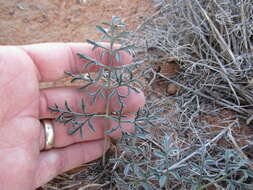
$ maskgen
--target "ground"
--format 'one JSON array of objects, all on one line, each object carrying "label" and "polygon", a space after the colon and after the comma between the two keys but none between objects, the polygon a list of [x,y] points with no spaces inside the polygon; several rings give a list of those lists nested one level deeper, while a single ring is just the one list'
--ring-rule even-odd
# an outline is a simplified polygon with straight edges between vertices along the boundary
[{"label": "ground", "polygon": [[98,35],[94,30],[96,25],[104,21],[110,21],[111,17],[115,15],[120,16],[127,23],[130,30],[136,28],[153,10],[150,0],[126,0],[122,1],[116,0],[46,0],[42,1],[30,0],[11,0],[13,1],[0,0],[0,45],[16,45],[46,42],[82,42],[88,39],[98,40]]}]

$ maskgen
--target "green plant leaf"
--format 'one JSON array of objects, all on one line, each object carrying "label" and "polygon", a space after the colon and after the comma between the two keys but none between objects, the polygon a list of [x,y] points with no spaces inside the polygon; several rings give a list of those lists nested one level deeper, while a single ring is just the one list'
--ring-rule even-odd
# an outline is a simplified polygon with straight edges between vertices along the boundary
[{"label": "green plant leaf", "polygon": [[103,33],[106,37],[111,38],[111,37],[107,32],[102,26],[97,25],[96,28],[99,32]]},{"label": "green plant leaf", "polygon": [[147,182],[142,181],[142,182],[139,183],[144,187],[145,190],[153,190],[152,186]]},{"label": "green plant leaf", "polygon": [[66,100],[65,102],[65,107],[67,110],[67,111],[71,112],[72,111],[67,102]]},{"label": "green plant leaf", "polygon": [[120,128],[120,126],[118,125],[114,127],[108,130],[107,129],[105,133],[109,135],[111,134]]},{"label": "green plant leaf", "polygon": [[142,179],[145,179],[146,178],[146,174],[142,171],[142,169],[135,164],[133,167],[134,168],[134,172],[136,175]]},{"label": "green plant leaf", "polygon": [[82,123],[77,126],[79,127],[73,127],[68,130],[68,134],[71,135],[72,135],[78,131],[79,130],[83,130],[81,128],[83,127],[84,123]]},{"label": "green plant leaf", "polygon": [[87,121],[88,125],[89,128],[94,132],[96,132],[96,130],[91,122],[91,121],[90,117]]},{"label": "green plant leaf", "polygon": [[125,51],[130,54],[131,54],[130,51],[130,50],[135,48],[135,46],[133,45],[126,45],[128,46],[124,46],[117,49],[115,51],[119,52],[120,51]]},{"label": "green plant leaf", "polygon": [[122,19],[118,16],[113,16],[112,19],[112,24],[115,24],[121,20]]},{"label": "green plant leaf", "polygon": [[89,84],[86,84],[78,88],[79,90],[83,90],[87,88],[91,85],[93,84],[91,83],[87,83]]},{"label": "green plant leaf", "polygon": [[129,176],[128,175],[130,168],[131,164],[127,164],[124,169],[124,172],[123,172],[125,176]]},{"label": "green plant leaf", "polygon": [[165,153],[160,151],[161,150],[155,149],[154,152],[155,155],[163,159],[167,158],[166,157],[166,154]]},{"label": "green plant leaf", "polygon": [[160,175],[159,184],[160,188],[164,187],[167,180],[167,176],[166,175],[162,175],[161,177]]},{"label": "green plant leaf", "polygon": [[82,96],[81,100],[81,104],[82,112],[85,113],[86,113],[86,106],[84,102],[84,98]]},{"label": "green plant leaf", "polygon": [[116,61],[120,63],[121,61],[121,56],[119,52],[117,52],[116,51],[115,56]]}]

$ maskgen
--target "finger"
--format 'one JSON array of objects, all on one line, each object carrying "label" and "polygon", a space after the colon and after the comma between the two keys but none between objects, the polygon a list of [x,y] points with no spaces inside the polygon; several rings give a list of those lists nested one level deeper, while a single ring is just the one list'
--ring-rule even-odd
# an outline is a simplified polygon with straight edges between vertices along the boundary
[{"label": "finger", "polygon": [[[54,88],[44,89],[40,91],[39,111],[40,115],[40,119],[51,118],[55,118],[57,114],[51,112],[48,108],[54,106],[56,103],[61,109],[65,109],[65,101],[68,102],[69,107],[74,111],[78,112],[82,112],[80,105],[82,97],[86,106],[86,113],[101,113],[105,112],[105,100],[100,97],[97,98],[95,104],[91,104],[92,100],[92,97],[88,95],[85,91],[79,91],[74,88],[76,87],[63,87],[61,88]],[[123,110],[124,113],[131,112],[136,112],[139,108],[144,106],[145,100],[143,92],[138,93],[132,90],[131,90],[129,95],[125,98],[121,99],[125,106]],[[112,112],[113,112],[119,109],[119,105],[116,93],[112,98],[110,108]],[[121,95],[127,95],[127,87],[120,87],[119,91]],[[95,91],[99,88],[93,87],[89,91]]]},{"label": "finger", "polygon": [[[20,46],[31,58],[37,67],[40,74],[40,82],[55,81],[64,77],[65,77],[64,71],[75,73],[79,73],[83,68],[84,64],[88,62],[76,55],[79,53],[90,57],[99,61],[105,65],[109,63],[108,59],[109,55],[107,53],[101,61],[102,48],[96,48],[93,52],[92,46],[86,43],[45,43],[43,44],[38,44],[32,45]],[[132,57],[127,53],[123,51],[120,51],[121,62],[117,62],[115,58],[113,58],[112,63],[114,65],[119,65],[128,64],[132,62]],[[84,72],[92,72],[96,71],[98,67],[94,65],[90,67]],[[108,47],[110,46],[106,43],[100,43]]]},{"label": "finger", "polygon": [[[71,128],[72,126],[68,124],[65,125],[56,121],[52,121],[54,128],[55,137],[54,140],[54,147],[59,148],[69,146],[69,145],[81,142],[88,141],[92,141],[96,140],[103,139],[106,129],[106,125],[107,123],[105,118],[97,118],[91,121],[91,122],[94,128],[94,132],[86,123],[83,127],[83,137],[81,136],[79,132],[77,132],[73,135],[69,135],[68,132]],[[112,137],[112,138],[117,139],[122,135],[122,132],[133,132],[134,128],[134,124],[129,122],[122,122],[119,128],[111,133],[111,134],[108,135]],[[45,144],[45,135],[44,128],[45,127],[41,126],[41,132],[40,143],[40,147],[41,151],[44,148]],[[124,121],[133,121],[134,119],[134,114],[125,114],[126,118],[124,118]],[[110,127],[108,130],[109,130],[119,125],[116,121],[110,120],[109,119],[109,123]]]},{"label": "finger", "polygon": [[65,148],[59,149],[54,149],[49,151],[41,152],[36,171],[35,178],[35,183],[36,187],[38,187],[46,183],[52,179],[59,174],[79,166],[83,163],[85,163],[89,162],[98,158],[103,154],[105,146],[108,149],[109,145],[104,146],[104,140],[97,140],[99,141],[94,141],[82,143],[75,144]]}]

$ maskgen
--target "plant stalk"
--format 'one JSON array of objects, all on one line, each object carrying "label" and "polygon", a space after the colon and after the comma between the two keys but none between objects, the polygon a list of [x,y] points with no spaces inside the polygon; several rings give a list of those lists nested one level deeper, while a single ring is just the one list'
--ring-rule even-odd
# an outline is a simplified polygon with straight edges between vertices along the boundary
[{"label": "plant stalk", "polygon": [[[105,111],[106,119],[104,131],[104,137],[105,141],[104,145],[102,161],[104,167],[105,166],[106,152],[107,145],[111,143],[111,139],[109,135],[106,134],[106,131],[110,129],[110,123],[109,119],[110,113],[110,98],[109,93],[110,95],[111,81],[111,75],[112,73],[110,69],[108,71],[107,84],[107,88],[105,104]],[[112,45],[110,46],[109,59],[109,66],[112,67]]]}]

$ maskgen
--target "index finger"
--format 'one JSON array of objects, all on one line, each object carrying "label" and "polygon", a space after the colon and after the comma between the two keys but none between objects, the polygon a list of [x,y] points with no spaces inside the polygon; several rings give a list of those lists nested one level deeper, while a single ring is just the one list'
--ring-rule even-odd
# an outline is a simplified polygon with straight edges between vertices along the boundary
[{"label": "index finger", "polygon": [[[97,60],[101,63],[107,65],[109,64],[109,53],[105,54],[102,60],[101,59],[102,48],[97,48],[94,50],[92,50],[93,46],[87,43],[44,43],[42,44],[37,44],[21,46],[22,49],[30,56],[37,68],[40,74],[40,82],[46,82],[55,81],[65,77],[64,71],[65,72],[79,73],[84,66],[84,64],[88,62],[76,55],[79,53]],[[112,59],[112,65],[121,65],[130,64],[132,61],[132,57],[126,52],[120,51],[121,62],[117,62],[115,58]],[[92,72],[96,71],[99,67],[93,65],[88,68],[85,72]],[[109,43],[100,43],[105,46],[109,47]]]}]

